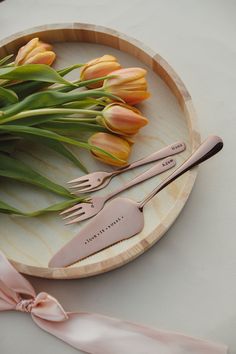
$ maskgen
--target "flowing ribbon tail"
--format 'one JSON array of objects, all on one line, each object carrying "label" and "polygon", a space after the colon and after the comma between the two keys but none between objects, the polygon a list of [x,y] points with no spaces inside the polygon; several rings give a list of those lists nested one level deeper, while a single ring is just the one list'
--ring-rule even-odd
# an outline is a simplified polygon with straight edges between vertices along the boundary
[{"label": "flowing ribbon tail", "polygon": [[9,291],[13,292],[13,291],[17,294],[23,294],[31,296],[35,296],[35,292],[32,286],[27,280],[27,279],[22,276],[10,263],[2,252],[0,252],[0,279],[5,285],[5,286],[9,288]]},{"label": "flowing ribbon tail", "polygon": [[227,347],[223,345],[191,337],[181,334],[158,330],[125,321],[96,314],[82,313],[67,313],[68,319],[62,322],[53,322],[47,321],[32,315],[33,319],[39,327],[74,347],[87,353],[94,354],[152,354],[227,354]]},{"label": "flowing ribbon tail", "polygon": [[0,251],[0,311],[11,310],[30,312],[33,320],[42,329],[78,349],[90,354],[200,354],[227,354],[227,346],[209,342],[180,334],[157,330],[136,324],[96,314],[82,313],[67,313],[55,298],[44,292],[42,292],[36,295],[34,290],[30,283],[21,275],[17,271],[8,261],[4,255]]}]

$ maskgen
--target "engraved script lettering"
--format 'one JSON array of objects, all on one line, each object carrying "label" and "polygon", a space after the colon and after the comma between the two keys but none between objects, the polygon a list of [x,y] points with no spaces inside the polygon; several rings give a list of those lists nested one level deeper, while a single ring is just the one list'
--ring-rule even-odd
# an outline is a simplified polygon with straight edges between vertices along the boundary
[{"label": "engraved script lettering", "polygon": [[121,222],[124,217],[125,216],[119,216],[118,218],[113,221],[109,224],[105,226],[103,227],[105,228],[100,229],[97,233],[90,237],[88,237],[84,243],[85,243],[85,245],[93,241],[98,237],[105,233],[113,227],[117,226],[117,224]]}]

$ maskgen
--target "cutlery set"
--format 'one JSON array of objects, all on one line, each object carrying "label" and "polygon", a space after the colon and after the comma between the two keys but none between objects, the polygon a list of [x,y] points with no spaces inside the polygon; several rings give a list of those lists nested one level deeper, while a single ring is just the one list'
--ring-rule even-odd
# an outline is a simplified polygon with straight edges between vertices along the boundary
[{"label": "cutlery set", "polygon": [[[160,160],[157,164],[127,183],[111,193],[104,196],[100,196],[88,197],[85,203],[80,203],[62,212],[64,219],[69,220],[67,224],[75,223],[95,216],[75,237],[58,251],[51,259],[49,263],[49,267],[65,267],[94,254],[108,247],[133,236],[142,231],[144,224],[144,219],[143,208],[154,196],[180,176],[195,166],[210,158],[222,149],[223,145],[222,138],[215,136],[211,136],[206,139],[188,159],[183,164],[178,167],[151,192],[142,200],[137,202],[127,198],[112,198],[123,191],[162,173],[175,166],[175,160],[172,156],[185,150],[185,145],[182,141],[170,145],[146,157],[113,172],[95,172],[71,181],[69,183],[74,193],[82,193],[93,192],[103,188],[108,185],[112,178],[136,167]],[[112,199],[106,206],[105,203],[111,199]]]},{"label": "cutlery set", "polygon": [[[102,172],[95,172],[77,179],[69,182],[70,184],[76,182],[76,184],[70,187],[80,193],[84,193],[98,190],[107,186],[113,177],[139,166],[166,158],[147,171],[141,174],[123,186],[111,193],[105,196],[103,196],[88,198],[86,202],[78,204],[62,212],[61,215],[67,214],[63,219],[73,218],[66,224],[70,224],[84,220],[97,214],[103,207],[105,203],[116,195],[127,189],[148,179],[158,175],[175,166],[175,160],[167,157],[177,154],[185,150],[185,144],[182,142],[177,142],[158,151],[147,157],[137,161],[123,168],[110,173]],[[84,185],[84,188],[78,188]]]}]

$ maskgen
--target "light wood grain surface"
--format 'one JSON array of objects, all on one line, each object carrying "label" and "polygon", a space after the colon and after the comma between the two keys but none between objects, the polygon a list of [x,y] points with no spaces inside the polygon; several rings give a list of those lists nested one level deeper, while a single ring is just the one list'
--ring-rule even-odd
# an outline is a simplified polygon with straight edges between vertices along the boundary
[{"label": "light wood grain surface", "polygon": [[[138,66],[145,67],[148,71],[148,81],[152,95],[152,99],[140,104],[140,108],[150,121],[149,125],[135,138],[137,142],[134,147],[131,159],[134,160],[147,155],[175,141],[182,140],[188,145],[185,152],[176,157],[179,165],[200,144],[200,138],[190,94],[180,78],[163,58],[149,49],[139,42],[111,29],[85,24],[73,23],[67,24],[49,25],[28,30],[1,41],[0,56],[16,52],[18,48],[34,37],[38,37],[42,40],[54,44],[54,50],[58,53],[57,66],[62,67],[78,62],[84,62],[107,53],[115,55],[123,66]],[[16,216],[0,215],[1,222],[8,225],[7,231],[0,232],[0,246],[19,271],[24,273],[42,277],[63,279],[84,277],[108,271],[125,264],[143,253],[162,237],[166,231],[172,224],[184,206],[190,193],[196,177],[196,168],[169,186],[152,200],[144,210],[145,226],[142,232],[135,236],[94,255],[70,267],[63,269],[48,268],[47,264],[52,255],[74,236],[85,223],[71,227],[65,227],[57,214],[35,218],[24,218]],[[19,157],[45,172],[47,176],[64,184],[69,180],[79,175],[79,170],[45,150],[40,150],[29,144],[25,150],[18,153]],[[45,193],[38,192],[32,188],[32,192],[25,186],[13,185],[7,180],[0,192],[4,199],[23,208],[35,209],[35,195],[37,194],[37,205],[45,206],[53,197]],[[140,200],[162,180],[170,171],[153,179],[123,194],[135,200]],[[107,193],[126,180],[138,174],[136,169],[127,174],[117,177],[109,187],[99,192],[101,194]],[[75,150],[89,166],[90,170],[101,170],[106,167],[92,160],[88,154]],[[78,73],[73,72],[74,79]]]}]

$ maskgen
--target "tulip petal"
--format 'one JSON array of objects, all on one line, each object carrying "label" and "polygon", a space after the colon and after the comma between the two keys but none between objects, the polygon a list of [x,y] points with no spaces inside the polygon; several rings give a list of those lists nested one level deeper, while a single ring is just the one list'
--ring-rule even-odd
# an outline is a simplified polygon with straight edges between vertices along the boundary
[{"label": "tulip petal", "polygon": [[52,49],[52,45],[49,44],[41,41],[39,41],[38,43],[38,47],[39,45],[42,49],[43,47],[45,51],[51,51]]},{"label": "tulip petal", "polygon": [[117,134],[124,135],[133,135],[138,133],[139,129],[146,125],[148,123],[148,119],[142,116],[140,111],[130,106],[123,104],[115,103],[107,106],[103,111],[103,117],[102,124],[111,131]]},{"label": "tulip petal", "polygon": [[112,90],[112,93],[123,99],[126,103],[130,105],[134,105],[150,97],[150,93],[146,91],[134,91],[136,90],[131,91],[119,89],[120,90],[118,90],[114,92]]},{"label": "tulip petal", "polygon": [[46,51],[46,52],[39,53],[32,57],[31,57],[27,60],[26,60],[24,64],[45,64],[50,66],[54,61],[56,57],[56,54],[54,52],[50,51]]},{"label": "tulip petal", "polygon": [[46,52],[44,48],[40,46],[38,46],[36,47],[26,55],[24,59],[24,63],[30,58],[34,57],[35,55],[39,53],[43,53]]},{"label": "tulip petal", "polygon": [[109,157],[98,151],[92,150],[92,152],[93,156],[97,158],[99,160],[107,164],[117,166],[122,166],[126,164],[130,154],[131,150],[130,144],[124,139],[120,137],[115,136],[111,134],[99,132],[94,134],[89,138],[89,142],[90,144],[98,147],[103,149],[118,158],[122,160],[123,161],[115,160]]},{"label": "tulip petal", "polygon": [[133,68],[125,68],[117,70],[114,71],[109,74],[114,75],[118,76],[117,77],[105,80],[105,87],[106,85],[106,84],[110,87],[119,85],[142,78],[147,74],[146,70],[142,68],[135,67]]},{"label": "tulip petal", "polygon": [[104,62],[117,62],[117,60],[114,56],[110,55],[104,55],[104,56],[97,58],[93,59],[86,64],[85,67],[86,67],[97,64],[97,63]]},{"label": "tulip petal", "polygon": [[117,96],[121,98],[127,103],[131,105],[138,103],[150,96],[150,92],[147,92],[147,83],[145,77],[146,73],[147,73],[145,69],[134,67],[136,68],[129,68],[121,69],[111,72],[110,75],[114,75],[117,77],[106,79],[104,82],[103,88],[108,91]]},{"label": "tulip petal", "polygon": [[52,46],[49,44],[39,41],[39,38],[33,38],[33,39],[29,41],[26,45],[20,48],[16,57],[15,62],[16,65],[31,64],[44,64],[51,65],[55,59],[56,55],[55,54],[52,50]]},{"label": "tulip petal", "polygon": [[[104,63],[99,63],[93,66],[87,68],[81,76],[81,80],[88,80],[97,78],[102,77],[108,75],[116,68],[120,68],[120,64],[115,62],[105,62],[107,63],[102,62]],[[93,88],[97,88],[102,86],[103,85],[103,81],[100,82],[91,84],[86,87]]]},{"label": "tulip petal", "polygon": [[20,48],[16,57],[15,62],[16,65],[21,65],[25,58],[33,49],[37,47],[39,40],[39,38],[33,38],[33,39],[29,41],[26,45]]},{"label": "tulip petal", "polygon": [[[89,80],[101,77],[106,76],[115,70],[120,69],[120,65],[115,57],[110,55],[104,55],[103,57],[97,58],[90,61],[82,68],[80,77],[82,81],[87,80]],[[94,83],[87,85],[87,87],[92,88],[97,88],[103,86],[103,81],[95,83]]]}]

